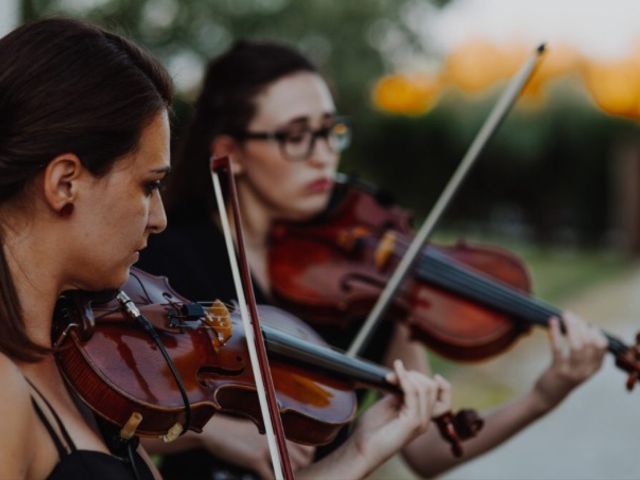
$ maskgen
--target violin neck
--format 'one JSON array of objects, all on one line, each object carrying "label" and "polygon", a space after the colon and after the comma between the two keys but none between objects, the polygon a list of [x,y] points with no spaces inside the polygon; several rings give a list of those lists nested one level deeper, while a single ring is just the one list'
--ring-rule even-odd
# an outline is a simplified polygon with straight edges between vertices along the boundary
[{"label": "violin neck", "polygon": [[354,382],[360,386],[395,391],[396,387],[388,382],[386,378],[390,370],[368,361],[357,358],[350,357],[340,351],[320,345],[311,343],[267,326],[263,324],[262,331],[266,346],[270,356],[279,357],[296,363],[302,366],[316,370],[350,382]]},{"label": "violin neck", "polygon": [[[523,321],[533,325],[548,327],[550,318],[562,316],[561,310],[542,301],[534,298],[480,272],[473,271],[439,252],[429,249],[425,249],[415,268],[417,277],[431,285],[456,294],[510,316],[516,321]],[[603,331],[608,341],[608,350],[615,355],[625,352],[628,348],[622,341]]]}]

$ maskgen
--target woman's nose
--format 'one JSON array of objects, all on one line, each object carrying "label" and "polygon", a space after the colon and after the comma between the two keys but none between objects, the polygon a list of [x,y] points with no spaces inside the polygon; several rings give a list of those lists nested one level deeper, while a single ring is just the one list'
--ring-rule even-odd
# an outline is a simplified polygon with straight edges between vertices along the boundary
[{"label": "woman's nose", "polygon": [[337,163],[338,155],[329,145],[329,139],[325,136],[320,136],[316,138],[311,150],[310,155],[307,161],[315,166],[324,167],[322,166],[331,165]]},{"label": "woman's nose", "polygon": [[160,193],[158,190],[155,190],[151,201],[149,220],[148,224],[149,230],[153,233],[160,233],[166,228],[167,224],[167,218],[166,214]]}]

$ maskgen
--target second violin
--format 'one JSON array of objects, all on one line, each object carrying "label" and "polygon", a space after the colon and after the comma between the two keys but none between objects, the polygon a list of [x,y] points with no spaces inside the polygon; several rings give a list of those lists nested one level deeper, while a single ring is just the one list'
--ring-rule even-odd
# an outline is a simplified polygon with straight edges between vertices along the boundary
[{"label": "second violin", "polygon": [[[310,322],[320,325],[329,323],[345,328],[368,313],[412,239],[409,213],[394,205],[368,187],[361,185],[340,185],[339,199],[327,213],[307,223],[281,223],[274,228],[271,236],[270,267],[273,292],[285,307]],[[549,318],[562,316],[562,311],[530,296],[531,282],[526,267],[520,259],[502,249],[460,243],[452,247],[428,246],[422,251],[410,277],[401,288],[388,318],[403,318],[409,323],[413,336],[443,355],[456,360],[480,360],[501,353],[533,325],[548,326]],[[628,346],[613,336],[606,333],[609,351],[616,357],[617,366],[629,373],[628,388],[632,388],[640,372],[640,345]]]}]

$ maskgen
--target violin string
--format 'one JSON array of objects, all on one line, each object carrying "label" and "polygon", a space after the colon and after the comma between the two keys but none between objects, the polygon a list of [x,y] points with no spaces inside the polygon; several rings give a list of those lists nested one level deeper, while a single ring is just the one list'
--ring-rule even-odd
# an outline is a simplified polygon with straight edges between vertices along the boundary
[{"label": "violin string", "polygon": [[[458,291],[459,287],[463,286],[465,290],[458,293],[467,294],[475,299],[542,326],[548,327],[548,319],[554,316],[561,316],[561,311],[536,299],[514,290],[509,287],[489,278],[484,278],[481,274],[469,271],[435,252],[426,250],[422,255],[420,262],[422,268],[419,273],[429,278],[437,285],[447,282],[451,290]],[[615,354],[625,353],[629,347],[619,339],[603,331],[609,343],[609,350]],[[430,265],[424,265],[425,259]],[[403,241],[397,243],[402,246]]]},{"label": "violin string", "polygon": [[[436,286],[444,287],[448,290],[462,294],[500,309],[506,309],[511,310],[515,307],[509,303],[510,298],[496,297],[495,283],[485,279],[469,275],[469,272],[453,267],[447,262],[442,261],[438,262],[427,255],[423,254],[421,262],[431,262],[431,264],[420,270],[420,275],[427,278],[430,282]],[[523,305],[516,304],[517,311],[512,313],[523,317],[529,320],[530,312],[521,310],[522,307],[526,308],[527,304]],[[512,292],[507,293],[509,296]]]},{"label": "violin string", "polygon": [[385,378],[390,371],[378,365],[356,357],[349,357],[342,352],[322,345],[315,344],[268,326],[264,324],[262,328],[266,343],[269,348],[269,353],[302,363],[308,366],[342,376],[351,380],[364,383],[369,386],[389,386]]},{"label": "violin string", "polygon": [[[485,295],[496,307],[504,306],[507,312],[522,316],[533,321],[537,324],[548,327],[548,319],[553,316],[560,317],[562,312],[547,304],[489,279],[484,278],[474,272],[469,272],[445,258],[437,258],[434,251],[432,255],[426,254],[434,262],[438,262],[445,268],[440,270],[441,275],[445,275],[444,271],[451,269],[455,273],[449,278],[454,286],[465,282],[472,283],[477,280],[475,293],[479,296],[477,300],[482,301]],[[609,350],[613,353],[618,354],[627,351],[629,347],[619,339],[603,331],[609,343]],[[455,275],[460,275],[459,279],[455,279]],[[434,265],[427,268],[438,268]]]},{"label": "violin string", "polygon": [[449,280],[451,285],[464,285],[467,294],[471,294],[480,301],[485,301],[496,308],[504,309],[507,313],[511,313],[538,324],[547,325],[547,320],[552,316],[559,314],[559,312],[539,304],[520,293],[509,289],[495,282],[490,281],[469,272],[462,271],[454,266],[432,256],[427,256],[421,259],[421,273],[426,273],[424,268],[435,269],[434,273],[445,280]]},{"label": "violin string", "polygon": [[[471,295],[475,298],[497,308],[503,308],[510,313],[520,316],[527,320],[546,326],[549,317],[561,314],[558,310],[511,288],[500,284],[494,280],[455,264],[452,260],[446,258],[426,249],[422,254],[418,262],[418,266],[422,265],[421,274],[426,275],[437,285],[446,281],[452,291]],[[399,248],[396,253],[401,256],[402,252]],[[398,245],[403,246],[403,242],[399,240]],[[428,261],[428,267],[424,263]],[[428,271],[433,269],[432,274]]]}]

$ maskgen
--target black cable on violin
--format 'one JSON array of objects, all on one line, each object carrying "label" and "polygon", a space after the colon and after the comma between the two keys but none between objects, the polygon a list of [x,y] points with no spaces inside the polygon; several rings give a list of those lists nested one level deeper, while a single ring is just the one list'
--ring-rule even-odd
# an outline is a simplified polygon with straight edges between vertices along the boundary
[{"label": "black cable on violin", "polygon": [[127,451],[129,460],[134,476],[136,480],[141,480],[141,479],[135,460],[134,450],[132,442],[128,442],[127,445]]},{"label": "black cable on violin", "polygon": [[190,427],[191,419],[191,408],[183,381],[181,377],[163,344],[158,334],[151,323],[144,317],[134,303],[124,292],[120,291],[116,297],[117,300],[128,315],[137,322],[154,341],[157,345],[170,369],[178,387],[184,403],[185,409],[185,422],[182,434],[186,433]]}]

